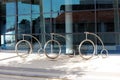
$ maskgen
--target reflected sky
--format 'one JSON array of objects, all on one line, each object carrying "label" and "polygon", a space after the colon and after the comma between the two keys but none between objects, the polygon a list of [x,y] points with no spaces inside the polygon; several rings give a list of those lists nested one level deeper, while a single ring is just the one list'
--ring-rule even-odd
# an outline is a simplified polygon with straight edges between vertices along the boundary
[{"label": "reflected sky", "polygon": [[[35,4],[33,4],[33,5],[20,2],[18,2],[18,16],[19,14],[18,19],[18,23],[22,22],[20,21],[24,19],[25,19],[29,21],[31,21],[31,17],[32,19],[33,20],[39,17],[40,9],[39,10],[39,5]],[[44,18],[50,18],[51,16],[51,12],[49,11],[57,12],[53,14],[52,13],[52,17],[54,17],[54,18],[58,16],[58,13],[56,13],[60,11],[61,4],[62,5],[68,4],[65,0],[43,0],[43,6]],[[6,16],[7,25],[6,23],[7,28],[13,27],[15,25],[15,21],[16,17],[15,18],[16,14],[16,3],[14,2],[10,2],[6,3],[6,14],[7,18]],[[80,3],[80,0],[68,0],[69,4],[78,4]],[[32,11],[32,16],[31,14]]]},{"label": "reflected sky", "polygon": [[[68,2],[67,4],[65,0],[43,0],[43,8],[44,12],[50,12],[51,10],[55,11],[59,11],[62,4],[63,5],[68,4]],[[32,12],[35,13],[39,13],[39,5],[32,4],[34,5],[24,3],[18,2],[18,9],[19,9],[18,13],[21,14],[26,14],[31,12],[31,8],[32,8]],[[6,9],[7,13],[6,11],[7,15],[15,15],[16,6],[15,8],[16,5],[15,2],[9,2],[7,3],[6,4]],[[68,0],[69,4],[73,4],[76,5],[74,4],[79,4],[80,0]]]}]

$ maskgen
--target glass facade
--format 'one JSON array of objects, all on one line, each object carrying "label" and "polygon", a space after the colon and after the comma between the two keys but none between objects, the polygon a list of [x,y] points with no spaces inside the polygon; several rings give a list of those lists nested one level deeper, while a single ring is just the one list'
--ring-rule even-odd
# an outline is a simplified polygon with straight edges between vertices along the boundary
[{"label": "glass facade", "polygon": [[[22,39],[22,35],[20,34],[30,34],[35,36],[36,37],[43,43],[49,39],[47,35],[48,35],[53,32],[65,35],[70,38],[71,41],[71,45],[65,41],[62,42],[60,38],[59,40],[61,41],[63,46],[66,45],[71,47],[69,48],[74,48],[74,46],[79,45],[80,42],[85,38],[83,34],[86,31],[95,33],[99,35],[107,48],[111,53],[114,52],[120,51],[120,35],[119,18],[119,14],[120,0],[1,0],[0,3],[0,43],[1,49],[14,49],[16,42]],[[35,42],[30,38],[25,38],[28,39],[34,46]],[[68,35],[71,34],[73,35]]]}]

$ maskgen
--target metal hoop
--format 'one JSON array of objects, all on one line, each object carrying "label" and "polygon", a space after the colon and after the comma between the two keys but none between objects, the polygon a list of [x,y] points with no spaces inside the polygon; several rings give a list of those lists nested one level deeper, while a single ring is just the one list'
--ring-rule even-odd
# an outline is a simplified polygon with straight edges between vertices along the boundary
[{"label": "metal hoop", "polygon": [[[83,59],[87,60],[91,58],[95,55],[95,44],[93,43],[94,42],[88,39],[86,39],[82,41],[79,46],[79,54]],[[92,45],[94,49],[92,55],[91,56],[87,58],[82,55],[81,50],[81,46],[84,45],[82,44],[86,42],[90,42]]]},{"label": "metal hoop", "polygon": [[[106,58],[108,55],[108,50],[104,48],[104,49],[101,50],[101,54],[103,58]],[[103,53],[103,52],[105,51],[106,52],[105,57]]]},{"label": "metal hoop", "polygon": [[[55,40],[50,40],[46,42],[44,48],[44,52],[47,57],[51,59],[55,59],[58,58],[61,53],[61,47],[59,42]],[[46,52],[46,48],[49,42],[50,43],[51,42],[54,42],[58,44],[59,50],[59,51],[58,55],[54,57],[50,57]]]},{"label": "metal hoop", "polygon": [[[26,58],[28,55],[32,53],[32,47],[30,43],[31,42],[29,42],[26,40],[21,40],[18,42],[17,43],[15,46],[15,51],[19,57],[24,58]],[[18,49],[18,45],[22,43],[23,42],[24,42],[28,44],[30,49],[29,48],[28,52],[23,55],[20,55]]]}]

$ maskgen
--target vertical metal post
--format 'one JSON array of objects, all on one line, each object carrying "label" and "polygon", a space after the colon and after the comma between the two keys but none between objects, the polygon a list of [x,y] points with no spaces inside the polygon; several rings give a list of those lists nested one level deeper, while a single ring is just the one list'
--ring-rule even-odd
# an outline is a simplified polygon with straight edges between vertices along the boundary
[{"label": "vertical metal post", "polygon": [[[65,0],[65,5],[66,3],[65,9],[66,13],[65,11],[65,21],[66,35],[66,39],[67,37],[66,42],[66,54],[73,53],[69,51],[71,51],[72,48],[73,50],[73,34],[72,36],[73,31],[72,20],[72,14],[71,10],[72,12],[72,8],[71,4],[72,0]],[[67,40],[68,38],[69,40],[70,41]]]},{"label": "vertical metal post", "polygon": [[31,9],[30,14],[31,19],[30,28],[30,34],[32,34],[33,25],[32,22],[32,0],[30,0],[30,11]]},{"label": "vertical metal post", "polygon": [[[96,5],[96,0],[94,0],[94,11],[95,17],[94,15],[95,19],[94,17],[95,21],[95,35],[97,32],[97,15],[96,10],[97,12]],[[97,53],[97,39],[95,37],[95,42],[96,46],[95,44],[96,51],[96,55]]]},{"label": "vertical metal post", "polygon": [[[30,11],[31,9],[30,14],[31,19],[30,26],[30,33],[32,36],[33,31],[32,33],[33,26],[32,19],[32,0],[30,0]],[[31,36],[30,40],[31,38],[31,43],[33,46],[33,40]]]},{"label": "vertical metal post", "polygon": [[53,29],[52,22],[52,10],[53,12],[52,7],[52,0],[50,0],[50,31],[51,33]]},{"label": "vertical metal post", "polygon": [[[113,6],[114,8],[114,22],[115,32],[119,33],[118,32],[120,31],[119,24],[119,8],[118,4],[119,6],[118,0],[114,0]],[[120,37],[118,33],[117,35],[116,33],[115,40],[117,45],[119,45],[120,43]]]},{"label": "vertical metal post", "polygon": [[18,34],[18,0],[15,0],[16,7],[15,5],[16,9],[16,16],[15,14],[16,18],[16,21],[15,24],[16,22],[15,27],[15,41],[17,44]]},{"label": "vertical metal post", "polygon": [[39,0],[39,4],[40,14],[40,24],[41,34],[41,38],[42,40],[41,41],[43,46],[45,43],[45,32],[46,34],[45,29],[45,22],[44,18],[43,14],[44,16],[43,11],[43,4],[42,0]]}]

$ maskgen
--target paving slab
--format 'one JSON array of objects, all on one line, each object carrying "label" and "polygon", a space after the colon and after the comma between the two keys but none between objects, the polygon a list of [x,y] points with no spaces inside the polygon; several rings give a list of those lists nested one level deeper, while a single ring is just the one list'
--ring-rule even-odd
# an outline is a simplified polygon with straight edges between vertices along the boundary
[{"label": "paving slab", "polygon": [[0,52],[0,74],[7,74],[5,73],[11,74],[15,74],[25,76],[30,76],[43,77],[41,76],[48,78],[64,79],[73,80],[120,80],[120,55],[118,54],[110,54],[107,58],[103,58],[99,55],[100,56],[94,56],[92,59],[88,60],[84,60],[78,55],[75,56],[71,58],[66,55],[62,55],[56,59],[54,60],[48,59],[44,54],[40,55],[36,54],[31,54],[26,58],[24,58],[24,59],[17,56],[16,53],[12,52],[11,53],[7,52]]}]

